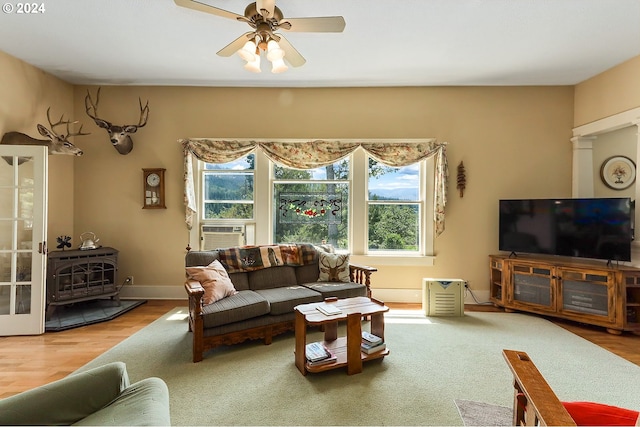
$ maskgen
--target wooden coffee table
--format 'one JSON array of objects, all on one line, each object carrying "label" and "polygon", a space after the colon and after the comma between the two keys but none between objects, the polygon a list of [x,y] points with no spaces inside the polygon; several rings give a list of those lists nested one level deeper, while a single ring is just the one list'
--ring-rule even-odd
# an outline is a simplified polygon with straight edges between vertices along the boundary
[{"label": "wooden coffee table", "polygon": [[[344,299],[299,305],[295,307],[295,365],[304,376],[309,372],[316,373],[346,366],[349,375],[362,372],[362,366],[364,361],[383,358],[389,354],[388,348],[372,354],[361,353],[362,327],[362,316],[370,316],[370,332],[384,339],[384,315],[389,309],[383,302],[367,297],[357,297]],[[309,365],[306,360],[307,326],[320,326],[324,328],[324,339],[323,344],[338,357],[335,362],[322,365]],[[316,308],[323,304],[336,305],[342,312],[336,315],[325,315]],[[338,337],[338,322],[346,320],[346,337]]]}]

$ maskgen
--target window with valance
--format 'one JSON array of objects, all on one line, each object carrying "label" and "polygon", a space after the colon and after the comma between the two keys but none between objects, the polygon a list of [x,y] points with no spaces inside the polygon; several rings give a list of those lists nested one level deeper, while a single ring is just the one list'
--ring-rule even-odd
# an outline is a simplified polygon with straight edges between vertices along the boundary
[{"label": "window with valance", "polygon": [[361,148],[382,164],[394,167],[407,166],[435,155],[435,167],[434,218],[436,235],[440,235],[444,230],[444,219],[447,196],[448,170],[446,151],[446,143],[439,143],[432,139],[416,142],[410,141],[386,142],[332,141],[315,140],[311,141],[270,141],[248,140],[219,140],[203,138],[179,139],[183,147],[184,155],[184,202],[186,210],[185,220],[188,228],[191,229],[198,209],[194,183],[192,157],[210,163],[224,163],[236,160],[258,149],[262,150],[269,159],[277,164],[292,168],[303,169],[311,169],[329,165],[348,156],[357,148]]}]

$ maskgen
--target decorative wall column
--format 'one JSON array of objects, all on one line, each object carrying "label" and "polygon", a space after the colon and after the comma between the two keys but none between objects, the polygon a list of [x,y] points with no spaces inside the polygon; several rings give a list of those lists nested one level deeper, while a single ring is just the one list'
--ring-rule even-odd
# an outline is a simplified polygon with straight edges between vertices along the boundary
[{"label": "decorative wall column", "polygon": [[593,156],[593,141],[598,138],[595,136],[578,136],[571,138],[573,147],[572,178],[572,198],[587,198],[594,197],[594,179]]}]

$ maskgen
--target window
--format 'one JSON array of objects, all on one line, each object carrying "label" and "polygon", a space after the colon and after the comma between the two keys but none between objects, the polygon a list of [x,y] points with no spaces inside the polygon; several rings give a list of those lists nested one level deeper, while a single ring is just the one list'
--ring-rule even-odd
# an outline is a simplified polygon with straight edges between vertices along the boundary
[{"label": "window", "polygon": [[263,151],[259,149],[252,154],[232,162],[221,164],[199,163],[199,221],[211,225],[252,225],[251,232],[247,231],[246,244],[305,242],[317,244],[329,243],[341,251],[348,251],[354,255],[375,258],[376,265],[409,265],[419,261],[422,266],[433,253],[434,220],[433,198],[425,196],[434,189],[435,156],[405,167],[390,167],[378,162],[363,149],[357,149],[349,156],[328,166],[309,170],[300,170],[277,165],[271,161]]},{"label": "window", "polygon": [[304,242],[319,244],[328,242],[338,249],[349,249],[349,161],[343,160],[331,165],[310,170],[298,170],[277,166],[273,167],[273,192],[274,196],[273,207],[274,226],[273,231],[273,243]]},{"label": "window", "polygon": [[421,218],[422,207],[420,185],[420,168],[418,163],[403,167],[392,167],[386,166],[369,157],[368,162],[368,196],[367,200],[368,214],[368,251],[401,251],[418,252],[420,248],[421,225],[423,222]]},{"label": "window", "polygon": [[202,220],[217,219],[252,219],[254,215],[254,183],[255,155],[251,154],[235,161],[221,164],[204,163],[202,171],[202,188],[203,192],[202,203]]}]

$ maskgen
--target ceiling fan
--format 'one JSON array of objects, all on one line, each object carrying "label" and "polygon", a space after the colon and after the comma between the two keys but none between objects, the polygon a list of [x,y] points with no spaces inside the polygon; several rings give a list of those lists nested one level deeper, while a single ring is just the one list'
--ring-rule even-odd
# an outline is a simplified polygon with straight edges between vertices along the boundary
[{"label": "ceiling fan", "polygon": [[285,59],[291,66],[296,67],[302,66],[306,61],[302,55],[296,50],[282,34],[275,33],[276,31],[283,30],[294,32],[342,32],[346,25],[343,16],[295,18],[285,18],[282,12],[275,4],[275,0],[257,0],[246,7],[243,15],[238,14],[218,8],[197,0],[174,0],[175,5],[247,23],[253,30],[242,35],[217,52],[218,56],[228,57],[237,52],[247,61],[245,68],[258,72],[260,71],[259,66],[260,50],[267,52],[267,57],[274,64],[273,72],[280,72],[288,69],[281,60]]}]

